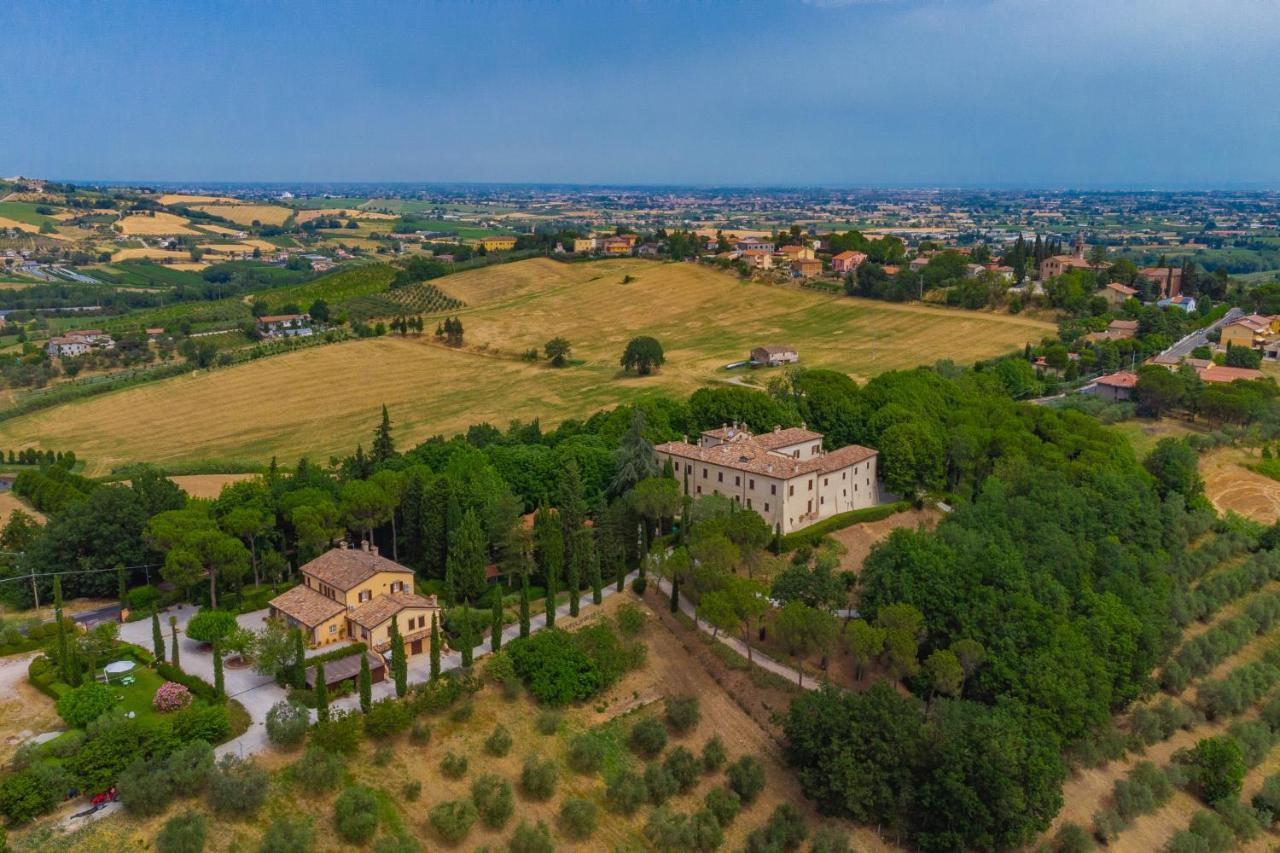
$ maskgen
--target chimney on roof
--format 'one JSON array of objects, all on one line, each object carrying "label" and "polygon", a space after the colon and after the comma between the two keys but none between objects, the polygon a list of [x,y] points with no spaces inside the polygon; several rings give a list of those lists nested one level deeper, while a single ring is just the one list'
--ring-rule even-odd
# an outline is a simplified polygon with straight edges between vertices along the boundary
[{"label": "chimney on roof", "polygon": [[348,541],[345,538],[338,543],[338,547],[340,550],[344,550],[348,549],[349,545]]},{"label": "chimney on roof", "polygon": [[361,549],[367,552],[370,550],[370,542],[367,540],[361,540]]},{"label": "chimney on roof", "polygon": [[380,552],[377,545],[371,542],[370,542],[368,546],[368,550],[371,554],[376,555]]},{"label": "chimney on roof", "polygon": [[781,426],[779,424],[775,424],[773,428],[773,432],[778,434],[781,430]]},{"label": "chimney on roof", "polygon": [[804,421],[802,421],[801,428],[803,430],[807,429],[807,423]]}]

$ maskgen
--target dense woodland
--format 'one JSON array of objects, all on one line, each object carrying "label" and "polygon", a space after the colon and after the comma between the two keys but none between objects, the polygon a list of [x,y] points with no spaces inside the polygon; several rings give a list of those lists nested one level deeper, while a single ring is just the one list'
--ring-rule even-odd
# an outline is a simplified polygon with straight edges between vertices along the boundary
[{"label": "dense woodland", "polygon": [[[873,551],[851,592],[863,617],[837,629],[844,654],[882,660],[908,693],[880,686],[855,694],[831,687],[797,698],[785,720],[788,749],[806,792],[827,813],[890,827],[921,850],[1014,846],[1046,827],[1060,807],[1065,752],[1154,686],[1151,677],[1181,632],[1173,613],[1187,582],[1177,568],[1189,541],[1212,524],[1189,447],[1173,442],[1142,463],[1123,439],[1083,413],[1014,403],[1006,373],[1026,363],[1016,358],[966,371],[948,365],[882,375],[859,387],[840,373],[798,370],[765,393],[733,387],[698,390],[687,401],[659,398],[542,430],[538,424],[475,425],[466,434],[399,450],[387,415],[368,446],[322,466],[308,461],[230,486],[214,501],[190,500],[156,471],[139,467],[128,486],[89,482],[56,463],[26,472],[20,491],[52,515],[46,527],[5,530],[7,549],[27,552],[15,576],[81,567],[61,580],[67,595],[114,596],[123,577],[130,588],[164,577],[179,592],[210,604],[234,600],[247,585],[287,583],[291,569],[347,534],[373,538],[383,551],[418,571],[422,588],[442,593],[466,618],[445,627],[470,632],[473,610],[489,605],[484,565],[497,564],[506,582],[554,594],[557,585],[589,589],[641,564],[674,580],[712,624],[749,635],[760,618],[764,591],[751,573],[775,538],[757,516],[704,498],[690,506],[653,462],[652,444],[737,419],[756,431],[805,422],[834,446],[855,442],[877,447],[886,488],[908,495],[946,494],[957,508],[932,532],[899,530]],[[815,593],[826,567],[804,550],[774,595],[787,602],[776,628],[790,644],[836,646],[827,593]],[[6,583],[2,593],[14,606],[30,605],[31,584]],[[804,633],[810,623],[832,626],[826,635]],[[42,597],[49,594],[49,577],[38,577]],[[531,528],[520,518],[536,510]]]}]

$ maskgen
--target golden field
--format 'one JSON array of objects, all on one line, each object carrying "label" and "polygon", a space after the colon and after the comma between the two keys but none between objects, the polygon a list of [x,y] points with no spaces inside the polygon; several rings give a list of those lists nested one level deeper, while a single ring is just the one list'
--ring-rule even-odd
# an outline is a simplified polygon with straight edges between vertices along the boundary
[{"label": "golden field", "polygon": [[227,204],[210,204],[192,205],[193,209],[212,214],[243,225],[251,225],[255,220],[267,225],[279,225],[285,222],[293,212],[291,209],[275,205],[263,204]]},{"label": "golden field", "polygon": [[188,227],[190,223],[186,218],[172,214],[161,212],[156,212],[152,215],[137,214],[122,217],[119,222],[120,231],[126,235],[190,235],[199,233]]},{"label": "golden field", "polygon": [[[777,371],[722,371],[723,364],[746,357],[752,345],[787,342],[798,347],[803,365],[841,370],[862,381],[883,371],[951,359],[963,363],[1020,347],[1053,331],[1049,323],[1022,317],[915,305],[898,305],[753,283],[698,265],[626,260],[571,265],[536,259],[458,274],[436,282],[470,306],[461,312],[468,346],[462,352],[437,345],[429,335],[364,339],[314,348],[213,371],[198,372],[68,404],[0,423],[0,446],[38,435],[41,445],[71,448],[98,474],[126,461],[243,460],[263,462],[275,454],[286,465],[305,453],[321,460],[367,441],[384,402],[389,407],[402,444],[460,431],[481,420],[503,425],[513,418],[541,418],[545,424],[580,416],[641,396],[663,393],[683,395],[704,384],[737,376],[762,384]],[[650,377],[623,376],[617,362],[628,339],[641,333],[655,336],[666,348],[667,366]],[[519,360],[519,355],[559,335],[572,342],[574,364],[561,370]]]}]

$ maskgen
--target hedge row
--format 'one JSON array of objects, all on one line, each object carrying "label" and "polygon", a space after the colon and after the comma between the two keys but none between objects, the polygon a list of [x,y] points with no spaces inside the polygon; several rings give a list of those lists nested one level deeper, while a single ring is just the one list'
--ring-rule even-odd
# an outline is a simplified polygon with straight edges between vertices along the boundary
[{"label": "hedge row", "polygon": [[310,667],[320,663],[327,663],[336,660],[344,659],[360,652],[366,648],[363,643],[354,642],[305,658],[305,664]]},{"label": "hedge row", "polygon": [[912,505],[908,500],[850,511],[832,516],[801,530],[782,537],[781,548],[783,552],[791,551],[803,546],[816,546],[827,534],[856,524],[878,521],[907,510]]},{"label": "hedge row", "polygon": [[1223,660],[1247,644],[1253,637],[1266,631],[1280,618],[1280,590],[1256,595],[1245,606],[1243,613],[1212,627],[1205,633],[1185,643],[1178,651],[1174,659],[1167,663],[1160,677],[1161,687],[1176,694],[1184,689],[1191,679],[1206,674]]},{"label": "hedge row", "polygon": [[1184,626],[1194,620],[1207,621],[1224,605],[1260,588],[1269,581],[1280,579],[1280,553],[1265,551],[1254,555],[1238,565],[1222,571],[1207,578],[1194,588],[1175,598],[1172,604],[1172,615],[1179,625]]}]

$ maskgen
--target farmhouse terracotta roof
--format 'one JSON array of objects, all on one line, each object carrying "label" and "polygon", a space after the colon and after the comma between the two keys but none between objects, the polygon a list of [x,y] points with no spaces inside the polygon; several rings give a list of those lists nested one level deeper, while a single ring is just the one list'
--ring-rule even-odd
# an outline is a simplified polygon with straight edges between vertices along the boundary
[{"label": "farmhouse terracotta roof", "polygon": [[345,610],[345,606],[304,585],[298,585],[269,601],[271,607],[302,624],[313,628],[322,624]]},{"label": "farmhouse terracotta roof", "polygon": [[[800,459],[775,452],[758,439],[763,438],[743,433],[746,438],[736,437],[731,441],[710,447],[704,447],[683,442],[669,442],[656,446],[656,452],[783,480],[814,473],[835,471],[874,457],[878,451],[857,445],[850,445],[821,455]],[[792,444],[805,440],[801,438],[787,442]],[[775,442],[781,433],[772,433]],[[779,443],[773,447],[786,445]]]},{"label": "farmhouse terracotta roof", "polygon": [[1138,378],[1136,374],[1123,371],[1100,377],[1097,381],[1097,384],[1118,388],[1133,388],[1137,385]]},{"label": "farmhouse terracotta roof", "polygon": [[379,555],[376,551],[359,548],[338,547],[330,550],[301,567],[301,572],[312,576],[330,586],[343,590],[348,590],[381,572],[394,572],[412,575],[412,570]]},{"label": "farmhouse terracotta roof", "polygon": [[762,351],[770,355],[783,355],[798,352],[794,346],[786,345],[762,345],[754,348],[753,352],[758,351]]},{"label": "farmhouse terracotta roof", "polygon": [[1106,288],[1127,296],[1131,296],[1139,293],[1136,289],[1114,282],[1106,285]]},{"label": "farmhouse terracotta roof", "polygon": [[306,315],[300,314],[284,314],[282,315],[265,315],[258,318],[259,324],[266,324],[284,322],[290,322],[301,319]]},{"label": "farmhouse terracotta roof", "polygon": [[394,615],[408,608],[417,608],[432,609],[438,606],[435,597],[428,598],[420,595],[408,593],[393,593],[380,595],[350,613],[348,619],[364,628],[372,629],[386,622]]},{"label": "farmhouse terracotta roof", "polygon": [[1140,326],[1138,320],[1126,320],[1118,319],[1112,321],[1109,325],[1109,330],[1116,331],[1131,331],[1136,332]]},{"label": "farmhouse terracotta roof", "polygon": [[847,250],[833,256],[832,260],[852,260],[856,258],[861,258],[865,260],[867,256],[863,253],[850,250]]},{"label": "farmhouse terracotta roof", "polygon": [[1239,380],[1252,380],[1262,378],[1263,374],[1257,369],[1223,366],[1211,364],[1196,370],[1202,382],[1229,383]]}]

